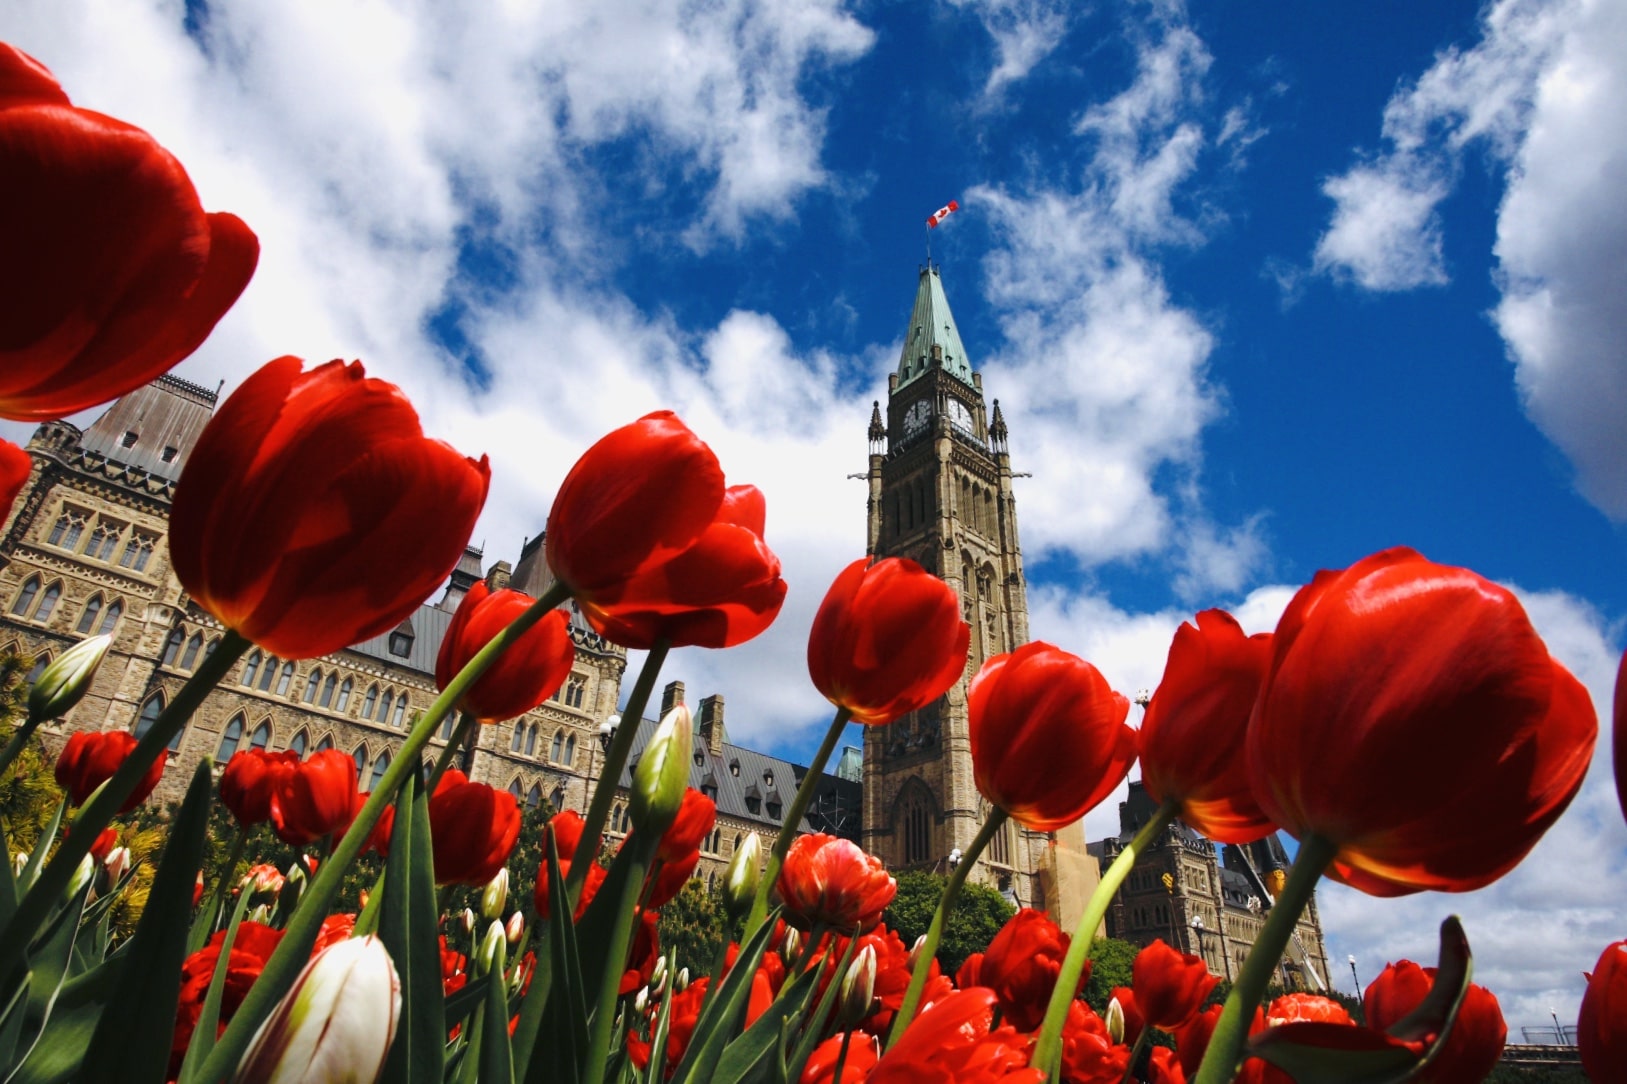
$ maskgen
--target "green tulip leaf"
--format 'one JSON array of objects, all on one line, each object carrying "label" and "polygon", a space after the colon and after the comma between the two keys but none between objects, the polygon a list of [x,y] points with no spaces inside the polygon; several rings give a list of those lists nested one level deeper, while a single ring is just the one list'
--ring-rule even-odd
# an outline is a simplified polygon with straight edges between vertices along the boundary
[{"label": "green tulip leaf", "polygon": [[32,972],[25,972],[21,976],[0,1017],[0,1073],[14,1065],[14,1058],[24,1022],[26,996],[32,983]]},{"label": "green tulip leaf", "polygon": [[198,764],[181,807],[173,824],[143,912],[130,941],[119,978],[90,1042],[83,1049],[82,1080],[165,1080],[190,922],[194,882],[202,860],[212,789],[211,759],[205,756]]},{"label": "green tulip leaf", "polygon": [[551,831],[547,837],[547,872],[550,890],[549,947],[551,958],[551,986],[543,1009],[540,1029],[526,1068],[525,1084],[576,1084],[580,1081],[588,1034],[586,1001],[575,927],[566,905],[565,880],[560,867],[556,842]]},{"label": "green tulip leaf", "polygon": [[240,891],[238,900],[222,941],[215,968],[178,1076],[178,1084],[188,1084],[214,1045],[217,1035],[221,1002],[230,966],[230,954],[253,893],[245,889]]},{"label": "green tulip leaf", "polygon": [[[817,990],[821,968],[816,966],[805,971],[786,986],[763,1014],[736,1039],[726,1045],[717,1061],[710,1084],[764,1084],[772,1073],[782,1031],[798,1024]],[[833,978],[826,991],[839,987],[840,983]]]},{"label": "green tulip leaf", "polygon": [[402,1005],[397,1035],[386,1064],[385,1080],[440,1081],[445,1070],[446,1024],[439,944],[438,910],[433,874],[433,855],[426,796],[421,778],[416,772],[397,794],[390,849],[386,865],[379,918],[379,935],[397,968],[402,984]]},{"label": "green tulip leaf", "polygon": [[857,950],[859,937],[851,937],[848,942],[847,948],[812,1017],[802,1023],[802,1037],[788,1062],[781,1058],[780,1074],[784,1080],[799,1080],[807,1061],[818,1044],[825,1037],[826,1025],[834,1004],[839,996],[842,980],[851,964]]},{"label": "green tulip leaf", "polygon": [[671,1077],[672,1084],[687,1084],[699,1066],[714,1066],[742,1015],[749,999],[752,978],[768,946],[778,915],[777,911],[771,913],[741,948],[734,965],[716,990],[709,990],[684,1056]]},{"label": "green tulip leaf", "polygon": [[[486,979],[487,994],[484,1006],[484,1030],[480,1037],[478,1056],[479,1071],[476,1079],[483,1084],[513,1084],[513,1061],[507,1026],[509,1015],[506,986],[502,972],[495,969]],[[472,1050],[467,1056],[473,1062],[476,1053]]]}]

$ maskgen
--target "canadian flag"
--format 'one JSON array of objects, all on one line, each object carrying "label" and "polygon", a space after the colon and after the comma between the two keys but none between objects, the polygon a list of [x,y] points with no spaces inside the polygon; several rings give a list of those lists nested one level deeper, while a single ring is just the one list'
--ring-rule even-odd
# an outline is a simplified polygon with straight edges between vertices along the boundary
[{"label": "canadian flag", "polygon": [[947,205],[941,208],[927,219],[927,224],[929,228],[934,228],[952,213],[959,210],[958,201],[950,200]]}]

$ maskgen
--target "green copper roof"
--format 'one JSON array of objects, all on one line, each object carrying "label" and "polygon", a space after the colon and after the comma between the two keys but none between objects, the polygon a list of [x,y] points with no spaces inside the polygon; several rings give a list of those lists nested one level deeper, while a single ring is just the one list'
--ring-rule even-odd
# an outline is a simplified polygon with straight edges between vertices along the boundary
[{"label": "green copper roof", "polygon": [[[921,269],[916,297],[897,374],[900,388],[939,364],[945,372],[967,384],[972,385],[972,370],[945,295],[938,269],[934,266]],[[934,346],[941,347],[941,360],[934,362]]]}]

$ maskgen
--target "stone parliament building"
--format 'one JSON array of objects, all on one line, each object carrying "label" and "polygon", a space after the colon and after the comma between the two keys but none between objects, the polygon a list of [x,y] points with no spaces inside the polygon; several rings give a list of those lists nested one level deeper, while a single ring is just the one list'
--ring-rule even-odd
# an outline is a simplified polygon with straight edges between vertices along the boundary
[{"label": "stone parliament building", "polygon": [[[947,872],[970,844],[989,808],[973,784],[966,713],[968,681],[986,659],[1028,641],[1027,601],[1006,428],[997,400],[986,410],[981,375],[971,368],[935,265],[921,270],[900,361],[869,421],[867,553],[910,557],[943,578],[958,594],[973,637],[964,679],[936,702],[886,727],[866,727],[863,752],[849,747],[821,781],[801,829],[853,838],[892,868]],[[33,672],[89,634],[111,633],[115,639],[88,696],[42,735],[54,744],[76,729],[146,729],[222,635],[221,625],[191,601],[171,570],[165,536],[173,488],[219,393],[173,376],[164,376],[116,401],[84,431],[64,421],[42,424],[28,444],[33,471],[0,530],[0,649],[33,658]],[[525,541],[513,566],[470,547],[442,592],[392,631],[321,659],[288,661],[251,648],[178,735],[158,798],[177,798],[193,766],[207,754],[221,764],[237,749],[343,750],[353,755],[363,791],[380,779],[415,716],[435,698],[435,658],[457,604],[477,581],[538,595],[550,582],[541,536]],[[518,719],[478,728],[461,761],[472,778],[509,791],[527,808],[585,809],[617,711],[627,656],[574,613],[575,669],[552,699]],[[1205,957],[1214,973],[1230,976],[1260,923],[1258,899],[1235,869],[1242,861],[1177,824],[1120,891],[1102,932],[1143,944],[1159,936]],[[714,883],[749,832],[771,845],[807,767],[728,742],[721,694],[698,701],[692,784],[718,802],[718,826],[705,842],[697,875]],[[1019,905],[1044,908],[1071,930],[1120,839],[1086,845],[1078,822],[1054,833],[1033,833],[1012,822],[990,845],[973,876]],[[1288,978],[1315,989],[1329,972],[1313,903]],[[642,719],[622,791],[656,720]],[[609,828],[614,836],[628,830],[625,800],[615,803]],[[1120,811],[1130,838],[1139,784]],[[685,698],[682,683],[669,683],[662,711]],[[437,757],[451,732],[449,720],[426,753]],[[1266,875],[1287,857],[1261,851]],[[1172,889],[1155,880],[1170,871]]]}]

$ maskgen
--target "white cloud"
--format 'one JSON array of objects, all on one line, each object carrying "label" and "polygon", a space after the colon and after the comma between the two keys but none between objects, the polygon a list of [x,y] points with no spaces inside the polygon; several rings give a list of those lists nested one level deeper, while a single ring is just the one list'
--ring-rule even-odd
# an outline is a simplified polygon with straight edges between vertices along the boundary
[{"label": "white cloud", "polygon": [[1063,0],[949,0],[954,7],[974,10],[995,43],[997,61],[984,86],[984,99],[994,99],[1006,88],[1022,80],[1055,49],[1067,31],[1071,6]]},{"label": "white cloud", "polygon": [[1619,421],[1627,412],[1627,311],[1621,303],[1627,254],[1627,211],[1619,195],[1627,176],[1627,134],[1615,113],[1627,89],[1627,11],[1604,0],[1503,0],[1487,9],[1474,47],[1446,49],[1414,84],[1401,89],[1384,109],[1385,152],[1325,184],[1337,207],[1316,248],[1315,267],[1373,290],[1397,290],[1446,282],[1439,206],[1451,191],[1469,149],[1480,147],[1506,184],[1497,220],[1495,281],[1502,295],[1492,315],[1514,363],[1516,382],[1528,416],[1571,458],[1581,492],[1614,520],[1627,520],[1627,435]]}]

